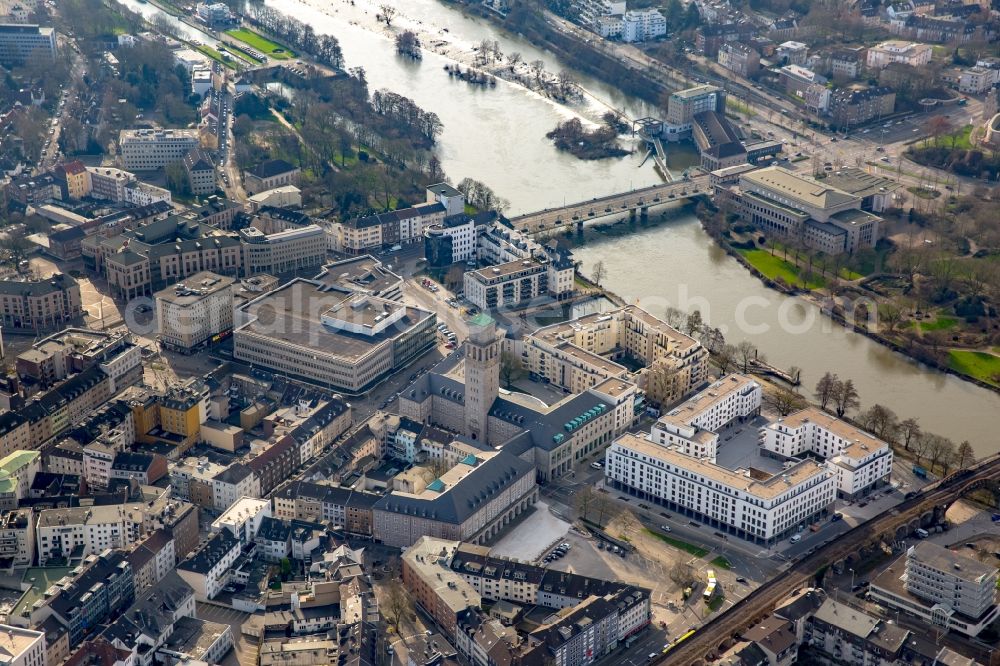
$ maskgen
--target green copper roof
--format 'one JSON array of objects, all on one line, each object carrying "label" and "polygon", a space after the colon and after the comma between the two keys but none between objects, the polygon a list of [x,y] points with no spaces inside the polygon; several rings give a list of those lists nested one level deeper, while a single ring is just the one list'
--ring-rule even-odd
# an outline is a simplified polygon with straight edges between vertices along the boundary
[{"label": "green copper roof", "polygon": [[469,324],[473,326],[484,327],[489,326],[494,320],[488,315],[484,313],[480,312],[469,320]]},{"label": "green copper roof", "polygon": [[8,455],[0,460],[0,470],[11,472],[18,470],[26,465],[30,464],[40,456],[40,451],[18,450]]}]

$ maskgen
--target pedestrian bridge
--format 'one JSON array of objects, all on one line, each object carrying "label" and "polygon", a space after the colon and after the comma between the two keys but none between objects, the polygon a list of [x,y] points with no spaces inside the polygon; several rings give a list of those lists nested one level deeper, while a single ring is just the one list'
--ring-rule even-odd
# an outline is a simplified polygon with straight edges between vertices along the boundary
[{"label": "pedestrian bridge", "polygon": [[514,228],[529,234],[533,234],[555,229],[566,228],[574,224],[581,230],[585,221],[628,212],[632,218],[638,213],[644,218],[648,213],[648,207],[710,193],[709,175],[703,174],[684,181],[655,185],[622,193],[593,199],[589,201],[573,203],[559,208],[547,209],[510,218],[510,222]]}]

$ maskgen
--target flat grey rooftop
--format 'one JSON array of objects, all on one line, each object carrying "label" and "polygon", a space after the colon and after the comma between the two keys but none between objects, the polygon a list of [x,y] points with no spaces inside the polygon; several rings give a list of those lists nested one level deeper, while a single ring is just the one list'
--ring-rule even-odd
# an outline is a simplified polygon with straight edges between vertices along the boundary
[{"label": "flat grey rooftop", "polygon": [[758,416],[751,421],[741,424],[737,423],[725,430],[719,432],[719,440],[716,461],[718,465],[733,471],[740,468],[754,468],[772,474],[780,473],[783,469],[781,461],[759,455],[758,433],[760,428],[770,422],[766,418]]}]

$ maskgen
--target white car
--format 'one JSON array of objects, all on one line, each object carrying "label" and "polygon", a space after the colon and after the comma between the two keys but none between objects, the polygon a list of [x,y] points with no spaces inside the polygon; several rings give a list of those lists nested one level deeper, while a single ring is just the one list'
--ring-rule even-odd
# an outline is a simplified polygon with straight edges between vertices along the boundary
[{"label": "white car", "polygon": [[794,534],[789,540],[790,543],[797,543],[802,540],[801,539],[801,535],[797,534]]}]

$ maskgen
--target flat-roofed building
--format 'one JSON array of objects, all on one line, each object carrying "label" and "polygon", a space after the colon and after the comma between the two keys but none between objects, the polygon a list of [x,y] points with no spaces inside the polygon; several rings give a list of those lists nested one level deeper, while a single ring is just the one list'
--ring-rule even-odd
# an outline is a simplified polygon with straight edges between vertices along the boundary
[{"label": "flat-roofed building", "polygon": [[319,267],[325,262],[327,250],[327,234],[320,226],[313,224],[302,226],[292,226],[273,233],[266,233],[254,227],[249,227],[239,231],[244,251],[244,269],[247,275],[288,273],[302,269]]},{"label": "flat-roofed building", "polygon": [[201,272],[190,276],[182,282],[155,293],[157,322],[160,342],[165,346],[189,353],[199,347],[228,336],[233,327],[233,278],[209,272]]},{"label": "flat-roofed building", "polygon": [[836,479],[824,463],[811,460],[799,461],[775,475],[749,469],[730,470],[706,459],[693,457],[682,452],[679,446],[663,446],[638,435],[626,433],[614,441],[606,452],[605,480],[613,487],[696,519],[720,530],[760,544],[773,544],[784,535],[794,532],[804,523],[812,522],[823,516],[835,499]]},{"label": "flat-roofed building", "polygon": [[450,639],[454,638],[458,630],[458,618],[465,609],[482,607],[482,599],[479,593],[457,573],[451,570],[450,563],[459,544],[457,540],[444,540],[422,535],[411,547],[407,548],[402,558],[402,580],[405,587],[419,604],[442,626]]},{"label": "flat-roofed building", "polygon": [[735,421],[743,421],[759,413],[762,399],[762,389],[757,381],[745,375],[731,374],[720,379],[698,394],[660,417],[651,429],[651,440],[662,446],[672,446],[685,455],[706,459],[715,462],[717,452],[718,432]]},{"label": "flat-roofed building", "polygon": [[811,246],[819,248],[831,254],[850,253],[862,248],[873,247],[878,240],[881,218],[862,209],[862,197],[773,165],[740,175],[739,185],[721,193],[723,197],[730,197],[737,205],[744,220],[749,221],[765,232],[773,232],[783,236],[803,236]]},{"label": "flat-roofed building", "polygon": [[541,328],[525,337],[523,345],[524,364],[529,373],[577,394],[610,378],[631,379],[631,374],[626,367],[616,361],[635,361],[648,368],[662,362],[676,373],[675,390],[662,398],[662,402],[673,402],[703,382],[707,378],[708,352],[700,343],[635,305],[631,305],[611,312],[586,315],[570,321]]},{"label": "flat-roofed building", "polygon": [[[542,259],[536,256],[522,260],[514,261],[464,273],[464,297],[482,310],[492,310],[503,307],[525,306],[533,299],[549,295],[561,300],[573,292],[572,275],[576,267],[569,261],[564,261],[562,255]],[[570,280],[565,280],[564,275],[570,275]]]},{"label": "flat-roofed building", "polygon": [[690,124],[697,113],[709,111],[725,112],[726,104],[726,94],[723,89],[713,85],[700,85],[691,88],[678,91],[671,94],[668,102],[667,123],[674,125],[685,125]]},{"label": "flat-roofed building", "polygon": [[47,666],[46,640],[44,632],[3,624],[0,628],[0,658],[5,666]]},{"label": "flat-roofed building", "polygon": [[49,26],[42,26],[31,24],[1,23],[0,28],[0,62],[7,64],[22,64],[32,61],[53,61],[57,54],[57,46],[55,30]]},{"label": "flat-roofed building", "polygon": [[890,446],[885,442],[862,430],[815,407],[809,407],[798,411],[769,424],[761,429],[761,446],[782,459],[799,458],[804,454],[811,452],[829,461],[831,470],[836,473],[838,480],[838,495],[843,498],[854,499],[867,494],[888,483],[892,468],[893,454]]},{"label": "flat-roofed building", "polygon": [[351,393],[367,390],[394,372],[406,366],[434,344],[436,317],[434,313],[378,297],[342,291],[320,281],[299,278],[238,308],[234,342],[234,358],[279,372],[301,377]]},{"label": "flat-roofed building", "polygon": [[944,627],[967,636],[976,636],[1000,616],[997,585],[998,569],[986,563],[927,541],[921,541],[907,549],[906,554],[896,564],[871,581],[870,595],[875,601],[917,617],[930,624]]},{"label": "flat-roofed building", "polygon": [[176,129],[128,129],[121,131],[119,138],[119,147],[123,168],[129,170],[151,170],[164,167],[171,163],[180,161],[193,149],[200,146],[198,130]]},{"label": "flat-roofed building", "polygon": [[144,504],[107,505],[42,510],[39,514],[36,530],[38,562],[44,566],[49,559],[68,559],[71,554],[77,557],[100,553],[108,549],[125,549],[138,541],[141,537],[145,516]]},{"label": "flat-roofed building", "polygon": [[890,63],[898,62],[914,67],[920,67],[929,63],[933,54],[933,49],[931,45],[895,40],[890,40],[868,48],[866,61],[869,68],[874,69],[881,69]]}]

